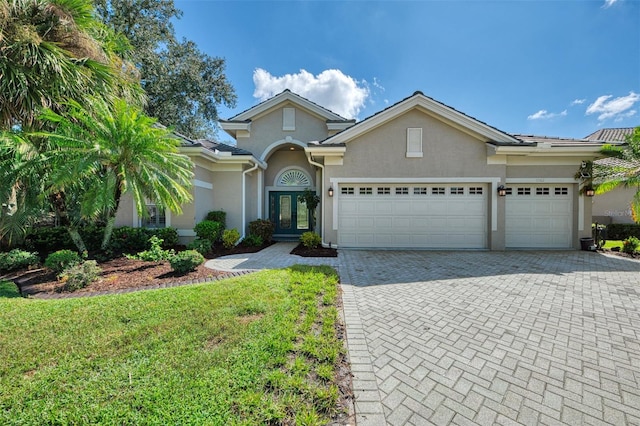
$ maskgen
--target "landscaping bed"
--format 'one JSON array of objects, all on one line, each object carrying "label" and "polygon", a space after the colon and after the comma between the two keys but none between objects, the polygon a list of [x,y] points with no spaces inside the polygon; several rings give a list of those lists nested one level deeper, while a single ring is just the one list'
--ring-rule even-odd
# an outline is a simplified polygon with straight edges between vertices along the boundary
[{"label": "landscaping bed", "polygon": [[327,248],[320,246],[313,248],[309,248],[300,243],[289,253],[303,257],[337,257],[337,249],[331,248]]}]

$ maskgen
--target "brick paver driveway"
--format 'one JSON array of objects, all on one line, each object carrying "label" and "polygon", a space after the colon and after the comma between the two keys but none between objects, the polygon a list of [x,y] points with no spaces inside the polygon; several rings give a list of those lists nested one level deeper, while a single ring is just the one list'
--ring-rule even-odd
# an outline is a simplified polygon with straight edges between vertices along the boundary
[{"label": "brick paver driveway", "polygon": [[640,262],[585,252],[474,252],[358,251],[341,250],[340,270],[343,286],[349,350],[353,371],[358,425],[385,424],[451,424],[640,424]]}]

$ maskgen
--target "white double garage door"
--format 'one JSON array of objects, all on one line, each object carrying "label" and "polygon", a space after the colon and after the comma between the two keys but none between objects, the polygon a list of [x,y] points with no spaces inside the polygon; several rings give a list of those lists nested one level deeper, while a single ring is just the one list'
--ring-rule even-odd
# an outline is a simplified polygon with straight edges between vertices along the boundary
[{"label": "white double garage door", "polygon": [[[489,203],[490,184],[467,183],[445,184],[340,184],[337,196],[338,244],[343,247],[368,248],[484,249],[488,247],[488,236],[491,225]],[[509,185],[505,203],[505,243],[507,248],[572,248],[573,211],[571,187],[567,185],[518,185]]]}]

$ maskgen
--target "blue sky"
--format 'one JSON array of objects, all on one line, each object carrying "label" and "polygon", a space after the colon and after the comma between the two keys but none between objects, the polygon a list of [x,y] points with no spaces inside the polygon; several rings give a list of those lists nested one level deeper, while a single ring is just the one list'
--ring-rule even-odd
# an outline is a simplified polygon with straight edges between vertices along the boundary
[{"label": "blue sky", "polygon": [[[175,24],[177,36],[194,40],[207,54],[226,58],[226,74],[236,91],[238,101],[235,109],[220,108],[220,117],[226,119],[287,88],[347,117],[361,120],[419,90],[429,96],[506,132],[581,138],[603,127],[630,127],[640,125],[640,0],[488,1],[234,1],[176,0],[175,5],[185,13]],[[230,139],[223,131],[218,136],[223,140]]]}]

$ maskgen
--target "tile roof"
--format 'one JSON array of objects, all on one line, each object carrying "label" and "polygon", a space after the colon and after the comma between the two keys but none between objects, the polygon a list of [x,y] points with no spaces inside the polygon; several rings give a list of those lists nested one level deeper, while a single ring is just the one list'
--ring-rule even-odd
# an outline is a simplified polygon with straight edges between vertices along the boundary
[{"label": "tile roof", "polygon": [[205,139],[197,139],[191,146],[197,147],[201,146],[212,151],[230,152],[233,155],[253,155],[253,153],[247,150],[239,148],[235,146],[230,145]]},{"label": "tile roof", "polygon": [[584,145],[595,145],[602,141],[589,140],[587,139],[579,139],[569,138],[555,137],[532,135],[513,134],[513,136],[526,143],[550,143],[555,146],[561,146]]},{"label": "tile roof", "polygon": [[466,117],[505,135],[512,136],[512,135],[473,117],[450,106],[426,95],[421,91],[419,90],[401,100],[389,106],[358,122],[354,125],[331,136],[319,142],[321,145],[343,132],[354,128],[378,116],[388,110],[395,107],[400,104],[417,95],[420,95],[440,105]]},{"label": "tile roof", "polygon": [[627,136],[633,133],[634,127],[629,128],[604,128],[597,131],[587,136],[586,135],[586,139],[592,140],[605,141],[609,142],[618,141],[622,142],[626,141],[626,136]]},{"label": "tile roof", "polygon": [[[317,107],[322,109],[335,116],[340,117],[344,119],[344,121],[349,121],[349,120],[332,111],[327,108],[312,101],[294,92],[289,89],[284,89],[283,91],[255,105],[250,107],[239,113],[238,113],[226,121],[234,122],[239,120],[234,120],[235,118],[244,114],[252,109],[256,108],[265,103],[269,102],[275,98],[285,93],[290,93],[316,106]],[[339,119],[334,121],[339,122]],[[238,121],[243,121],[242,119]]]}]

